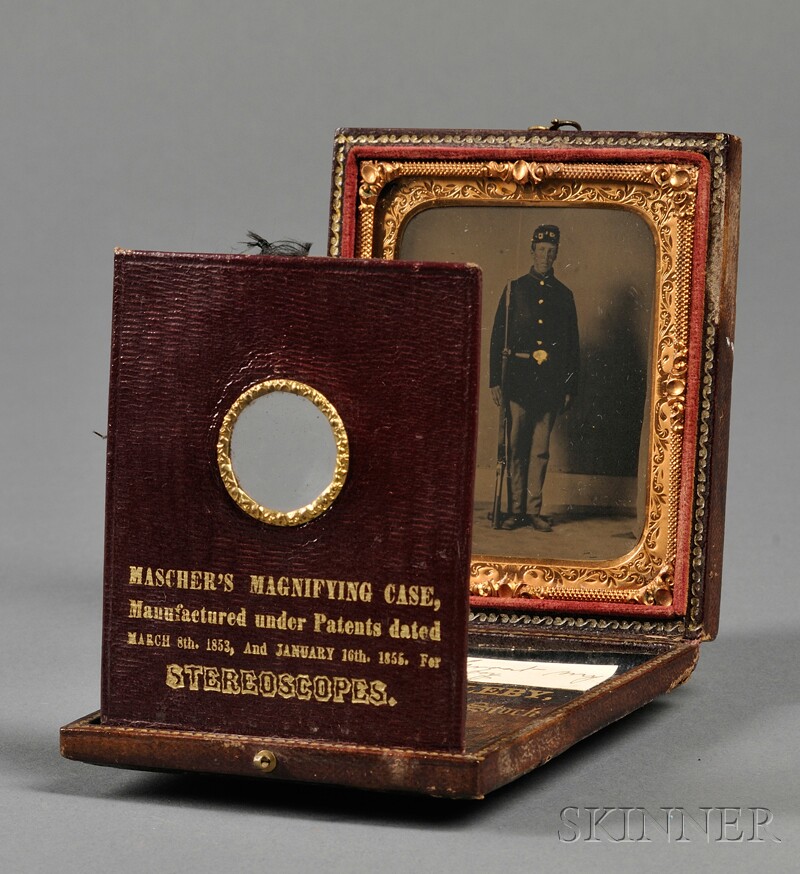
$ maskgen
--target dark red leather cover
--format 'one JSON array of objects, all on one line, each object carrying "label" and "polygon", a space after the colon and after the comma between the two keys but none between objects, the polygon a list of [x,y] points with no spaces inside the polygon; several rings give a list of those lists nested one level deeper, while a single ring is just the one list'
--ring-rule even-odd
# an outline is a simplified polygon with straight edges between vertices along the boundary
[{"label": "dark red leather cover", "polygon": [[[464,736],[466,638],[479,344],[480,272],[475,266],[329,259],[118,252],[116,258],[108,455],[102,721],[108,723],[436,749],[460,749]],[[251,385],[274,377],[298,380],[319,389],[338,410],[350,440],[350,469],[342,492],[325,515],[298,527],[273,527],[250,517],[228,495],[217,468],[216,445],[222,418],[239,395]],[[250,575],[370,582],[372,602],[251,592]],[[385,603],[387,584],[433,586],[441,609]],[[379,637],[313,631],[314,613],[382,625]],[[395,618],[402,624],[440,622],[441,642],[391,638],[387,629]],[[255,614],[282,614],[308,619],[304,632],[256,628]],[[281,644],[334,648],[331,659],[278,656]],[[211,611],[245,617],[243,625],[206,621]],[[403,652],[407,665],[380,664],[382,651]],[[343,649],[361,649],[370,662],[341,661]],[[422,652],[441,658],[440,668],[420,667]],[[268,654],[245,654],[247,646],[266,642]],[[220,650],[214,640],[227,640],[234,654]]]}]

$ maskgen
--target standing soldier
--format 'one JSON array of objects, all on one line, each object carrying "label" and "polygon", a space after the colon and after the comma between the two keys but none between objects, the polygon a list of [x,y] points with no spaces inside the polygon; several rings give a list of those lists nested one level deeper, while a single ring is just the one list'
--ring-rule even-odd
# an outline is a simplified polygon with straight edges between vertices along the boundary
[{"label": "standing soldier", "polygon": [[[493,327],[490,352],[490,387],[494,403],[505,406],[510,422],[507,452],[509,468],[509,514],[500,527],[509,530],[529,525],[539,532],[552,531],[550,523],[541,516],[542,491],[548,464],[550,436],[557,416],[569,408],[577,391],[579,367],[579,341],[576,312],[572,292],[555,278],[552,268],[558,253],[560,231],[556,225],[541,225],[534,231],[531,242],[532,265],[528,273],[511,282],[510,293],[501,296]],[[501,378],[504,354],[507,358],[504,385]]]}]

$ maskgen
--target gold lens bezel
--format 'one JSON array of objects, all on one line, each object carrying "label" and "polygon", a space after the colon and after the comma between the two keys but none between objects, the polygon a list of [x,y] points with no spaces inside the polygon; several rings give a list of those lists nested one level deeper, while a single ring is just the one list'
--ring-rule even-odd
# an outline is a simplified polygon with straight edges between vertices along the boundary
[{"label": "gold lens bezel", "polygon": [[[348,436],[343,422],[337,410],[322,393],[305,383],[288,379],[272,379],[255,384],[240,395],[227,412],[221,425],[216,448],[219,473],[227,491],[236,504],[250,516],[266,524],[283,527],[303,525],[324,514],[338,497],[345,483],[350,461]],[[231,442],[235,425],[243,410],[257,399],[275,392],[284,392],[293,394],[311,401],[326,418],[333,432],[336,450],[336,458],[333,476],[330,483],[315,500],[297,509],[285,512],[264,506],[257,501],[242,488],[235,473],[231,456]]]}]

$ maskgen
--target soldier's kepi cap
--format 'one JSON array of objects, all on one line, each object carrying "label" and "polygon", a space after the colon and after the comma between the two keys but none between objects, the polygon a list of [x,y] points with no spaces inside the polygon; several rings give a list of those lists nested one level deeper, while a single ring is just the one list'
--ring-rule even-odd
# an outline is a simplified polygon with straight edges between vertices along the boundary
[{"label": "soldier's kepi cap", "polygon": [[534,231],[531,240],[531,247],[540,242],[552,243],[558,246],[560,238],[560,231],[558,227],[554,225],[549,225],[545,224],[537,227]]}]

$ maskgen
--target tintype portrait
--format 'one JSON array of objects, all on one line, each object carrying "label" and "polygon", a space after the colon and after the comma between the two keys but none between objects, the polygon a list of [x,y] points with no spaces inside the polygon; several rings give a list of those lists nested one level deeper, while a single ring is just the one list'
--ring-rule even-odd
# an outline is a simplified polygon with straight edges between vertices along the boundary
[{"label": "tintype portrait", "polygon": [[643,529],[644,478],[640,469],[648,446],[646,408],[656,262],[652,230],[642,218],[629,211],[610,208],[508,207],[468,206],[426,210],[409,219],[399,245],[400,257],[425,260],[475,261],[482,267],[484,278],[483,344],[478,457],[475,479],[474,552],[549,559],[600,560],[621,556],[634,546]]}]

